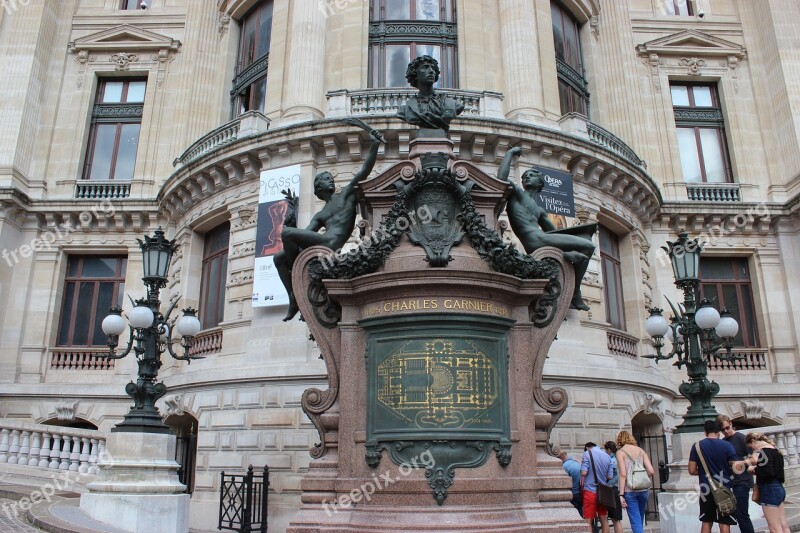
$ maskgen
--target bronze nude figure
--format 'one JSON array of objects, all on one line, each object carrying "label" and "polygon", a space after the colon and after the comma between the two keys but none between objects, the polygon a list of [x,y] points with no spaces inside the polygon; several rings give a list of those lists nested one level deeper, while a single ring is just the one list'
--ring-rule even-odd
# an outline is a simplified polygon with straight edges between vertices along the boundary
[{"label": "bronze nude figure", "polygon": [[436,59],[427,55],[423,55],[410,62],[407,68],[406,78],[410,84],[419,90],[418,94],[409,98],[406,104],[399,107],[397,115],[408,123],[427,129],[440,129],[447,132],[451,121],[465,109],[463,104],[443,94],[436,94],[432,86],[439,78],[440,70]]},{"label": "bronze nude figure", "polygon": [[[314,177],[314,194],[326,203],[323,209],[314,215],[308,226],[304,229],[296,228],[296,215],[292,208],[287,216],[287,222],[281,234],[284,249],[274,256],[274,262],[280,278],[289,296],[289,306],[284,321],[288,321],[296,315],[298,309],[292,286],[291,269],[297,257],[303,249],[313,246],[324,246],[336,251],[346,243],[353,231],[355,224],[357,205],[355,186],[370,174],[375,164],[380,143],[386,141],[378,130],[370,130],[371,146],[362,168],[339,193],[334,193],[335,187],[334,179],[330,172],[324,171]],[[325,233],[317,233],[324,226]]]},{"label": "bronze nude figure", "polygon": [[511,182],[515,190],[510,198],[506,209],[512,229],[528,254],[540,248],[547,246],[556,247],[564,252],[564,257],[575,266],[576,278],[575,288],[570,307],[582,310],[590,310],[581,296],[580,285],[595,248],[593,241],[575,235],[559,233],[543,208],[536,203],[535,196],[542,190],[544,183],[542,173],[535,169],[530,169],[524,172],[521,180],[522,186],[510,181],[509,176],[512,158],[521,154],[521,148],[515,146],[506,153],[498,171],[498,179]]}]

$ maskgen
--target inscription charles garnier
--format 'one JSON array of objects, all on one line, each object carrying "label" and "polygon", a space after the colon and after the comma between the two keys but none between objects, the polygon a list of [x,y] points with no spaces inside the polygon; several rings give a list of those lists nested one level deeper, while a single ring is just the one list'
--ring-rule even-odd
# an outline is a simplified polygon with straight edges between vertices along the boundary
[{"label": "inscription charles garnier", "polygon": [[383,315],[390,315],[395,313],[413,311],[437,311],[442,310],[466,312],[474,312],[505,317],[510,317],[510,312],[508,307],[487,300],[472,298],[416,298],[412,299],[401,299],[378,302],[365,306],[363,316],[368,317]]}]

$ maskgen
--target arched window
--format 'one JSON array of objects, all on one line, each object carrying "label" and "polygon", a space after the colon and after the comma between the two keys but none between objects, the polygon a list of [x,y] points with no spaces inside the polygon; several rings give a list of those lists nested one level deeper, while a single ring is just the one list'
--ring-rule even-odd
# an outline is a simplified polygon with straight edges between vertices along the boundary
[{"label": "arched window", "polygon": [[265,0],[249,11],[240,21],[241,31],[235,76],[231,93],[232,105],[232,115],[236,116],[251,110],[263,111],[266,98],[266,85],[272,25],[273,5],[273,0]]},{"label": "arched window", "polygon": [[435,87],[457,88],[456,52],[457,46],[456,6],[454,0],[371,0],[370,9],[369,44],[369,86],[374,88],[387,87],[407,87],[405,76],[406,68],[411,59],[423,55],[429,55],[437,59],[441,70],[440,77]]},{"label": "arched window", "polygon": [[573,111],[589,117],[589,97],[588,84],[586,80],[582,52],[579,35],[579,22],[572,14],[557,2],[551,2],[551,11],[561,111],[563,115]]}]

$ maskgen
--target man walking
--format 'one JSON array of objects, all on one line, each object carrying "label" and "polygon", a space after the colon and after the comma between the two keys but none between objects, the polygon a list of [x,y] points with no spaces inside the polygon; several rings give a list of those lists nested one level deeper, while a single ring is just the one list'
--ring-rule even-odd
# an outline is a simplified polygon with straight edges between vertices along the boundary
[{"label": "man walking", "polygon": [[706,438],[693,445],[689,457],[688,470],[690,475],[700,475],[700,510],[699,519],[702,524],[701,533],[711,533],[714,522],[718,523],[720,533],[730,533],[730,525],[737,525],[732,516],[719,514],[711,491],[712,486],[700,459],[698,451],[699,447],[708,468],[708,472],[715,482],[722,484],[730,488],[734,474],[731,466],[737,461],[737,455],[733,445],[719,438],[721,430],[717,420],[709,420],[704,423],[704,431]]},{"label": "man walking", "polygon": [[593,530],[592,525],[595,518],[599,516],[600,520],[602,533],[609,533],[608,517],[608,510],[597,503],[597,497],[598,477],[604,484],[614,476],[610,457],[593,442],[588,442],[585,446],[585,450],[581,464],[581,483],[583,499],[583,517],[588,521],[589,531]]},{"label": "man walking", "polygon": [[[734,473],[732,484],[732,488],[737,501],[736,511],[733,515],[739,527],[741,533],[754,533],[754,528],[749,513],[750,490],[754,484],[753,476],[744,469],[741,474]],[[716,419],[721,428],[723,439],[734,447],[737,455],[737,460],[744,460],[750,453],[745,441],[745,435],[736,431],[733,427],[731,420],[727,415],[718,415]]]}]

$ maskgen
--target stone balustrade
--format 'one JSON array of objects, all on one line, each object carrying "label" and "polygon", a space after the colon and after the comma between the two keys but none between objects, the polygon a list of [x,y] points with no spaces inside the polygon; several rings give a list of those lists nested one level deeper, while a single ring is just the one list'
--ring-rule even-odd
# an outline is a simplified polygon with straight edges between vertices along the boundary
[{"label": "stone balustrade", "polygon": [[220,352],[222,348],[223,334],[223,330],[220,328],[212,328],[198,333],[192,340],[190,350],[190,355],[195,356],[203,356]]},{"label": "stone balustrade", "polygon": [[106,439],[99,431],[29,423],[6,419],[0,419],[0,464],[4,463],[41,469],[73,471],[83,474],[95,474],[98,470],[97,465],[98,457],[105,454]]},{"label": "stone balustrade", "polygon": [[704,183],[699,184],[687,184],[687,197],[689,201],[712,202],[741,202],[740,185],[735,183],[722,183],[718,184]]},{"label": "stone balustrade", "polygon": [[612,331],[608,330],[607,333],[607,347],[610,354],[634,358],[638,358],[638,339],[631,335],[616,330]]},{"label": "stone balustrade", "polygon": [[130,196],[131,186],[131,182],[119,181],[78,181],[76,184],[75,198],[80,199],[100,199],[104,198],[117,199],[126,198]]},{"label": "stone balustrade", "polygon": [[[331,91],[327,95],[329,107],[327,117],[335,118],[353,115],[395,115],[399,107],[405,104],[408,98],[416,94],[418,90],[411,88],[375,88],[377,89]],[[438,91],[464,104],[464,110],[461,116],[465,116],[504,119],[502,102],[503,98],[502,94],[489,91],[477,91],[450,89],[439,89]]]},{"label": "stone balustrade", "polygon": [[646,169],[646,163],[638,157],[634,150],[618,137],[609,131],[594,123],[587,120],[586,125],[588,138],[593,142],[607,148],[635,166],[639,166]]},{"label": "stone balustrade", "polygon": [[50,351],[50,368],[56,370],[113,370],[114,366],[114,359],[101,359],[94,356],[108,353],[108,348],[52,348]]},{"label": "stone balustrade", "polygon": [[767,370],[766,354],[766,350],[748,349],[734,349],[733,354],[743,358],[730,361],[721,360],[711,357],[708,361],[708,369],[713,370],[720,371],[724,370],[729,371],[740,371]]},{"label": "stone balustrade", "polygon": [[173,161],[173,166],[179,168],[192,162],[199,158],[239,139],[260,133],[268,129],[270,121],[261,113],[257,111],[250,111],[211,131],[196,141],[180,156]]},{"label": "stone balustrade", "polygon": [[[795,466],[800,465],[800,424],[791,424],[793,425],[770,426],[763,427],[741,432],[745,434],[750,431],[758,431],[763,433],[770,438],[776,443],[776,447],[783,453],[786,466]],[[794,475],[794,482],[800,481],[800,469],[798,469]]]}]

